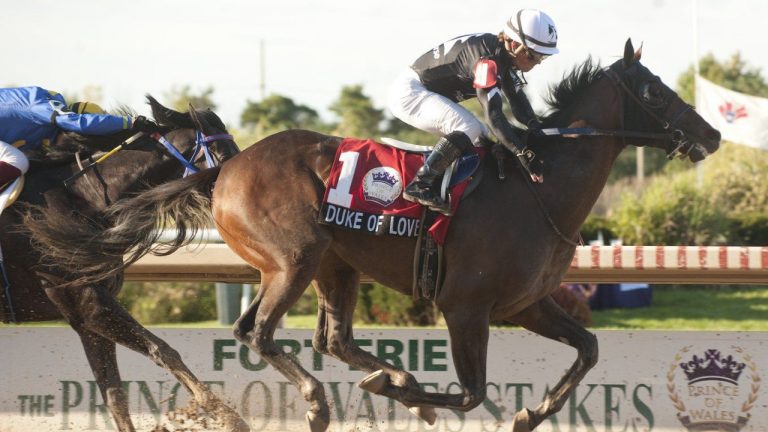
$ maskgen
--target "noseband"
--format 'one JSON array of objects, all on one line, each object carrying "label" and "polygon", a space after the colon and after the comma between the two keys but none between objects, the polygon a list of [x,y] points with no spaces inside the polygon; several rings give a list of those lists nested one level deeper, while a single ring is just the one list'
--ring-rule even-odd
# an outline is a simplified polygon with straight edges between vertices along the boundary
[{"label": "noseband", "polygon": [[208,168],[214,167],[216,164],[210,153],[209,143],[219,140],[233,140],[233,136],[225,133],[210,135],[205,135],[201,130],[196,130],[196,134],[195,147],[189,159],[186,159],[179,150],[174,147],[164,136],[157,132],[152,134],[151,137],[163,146],[171,156],[175,158],[186,168],[183,177],[200,171],[194,164],[199,158],[201,151],[204,154]]}]

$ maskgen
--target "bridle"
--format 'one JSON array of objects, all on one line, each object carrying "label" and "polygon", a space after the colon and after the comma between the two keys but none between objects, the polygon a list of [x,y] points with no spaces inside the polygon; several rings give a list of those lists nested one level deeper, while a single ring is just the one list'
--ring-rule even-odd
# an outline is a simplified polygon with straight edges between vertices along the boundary
[{"label": "bridle", "polygon": [[165,150],[185,167],[183,178],[193,173],[199,172],[199,170],[194,164],[204,155],[207,167],[211,168],[215,166],[216,162],[210,153],[209,144],[218,140],[233,140],[233,135],[224,133],[209,135],[205,135],[201,130],[196,130],[196,134],[195,147],[191,155],[188,159],[184,157],[180,151],[173,146],[163,135],[158,132],[151,134],[151,138],[161,144]]},{"label": "bridle", "polygon": [[[637,93],[647,93],[649,84],[643,84],[640,89],[634,90],[627,85],[626,81],[620,73],[615,70],[616,64],[602,71],[621,92],[626,95],[625,102],[631,102],[645,113],[654,121],[660,125],[664,131],[660,133],[656,132],[630,131],[625,129],[626,119],[622,118],[621,128],[616,130],[591,128],[547,128],[536,131],[536,135],[545,136],[563,136],[569,138],[577,138],[583,136],[610,136],[623,138],[626,145],[626,138],[654,140],[667,142],[666,155],[669,160],[677,157],[684,158],[688,156],[691,150],[695,148],[704,155],[708,154],[705,148],[699,144],[691,142],[686,138],[685,134],[677,125],[684,115],[694,107],[685,103],[678,111],[669,115],[669,109],[673,106],[672,101],[663,101],[657,105],[644,100]],[[665,112],[659,114],[660,109]]]},{"label": "bridle", "polygon": [[[687,140],[683,131],[676,125],[685,114],[694,108],[685,102],[678,111],[668,116],[669,111],[673,104],[672,101],[664,101],[659,104],[652,104],[639,96],[637,91],[630,89],[625,80],[614,70],[615,65],[607,68],[603,71],[620,90],[639,108],[664,129],[665,133],[655,133],[635,132],[625,131],[626,133],[619,136],[669,141],[666,158],[671,159],[679,155],[681,159],[687,157],[696,144]],[[642,84],[641,92],[646,93],[650,84]],[[664,109],[664,114],[660,115],[656,111]],[[705,150],[699,144],[699,150],[706,154]]]},{"label": "bridle", "polygon": [[[609,136],[622,137],[626,143],[626,138],[635,138],[667,141],[671,144],[667,147],[667,158],[671,159],[679,154],[681,159],[687,157],[692,149],[696,148],[706,156],[706,150],[699,144],[692,143],[686,139],[684,132],[677,127],[677,123],[688,111],[692,110],[692,106],[686,103],[674,114],[667,116],[669,110],[672,105],[672,101],[664,101],[659,104],[652,104],[643,100],[626,83],[622,76],[614,70],[614,66],[603,69],[603,72],[622,93],[628,97],[625,101],[631,101],[662,127],[665,132],[661,133],[632,131],[625,130],[625,118],[622,118],[621,130],[611,130],[591,128],[550,128],[537,130],[537,135],[550,136],[565,136],[571,138],[576,138],[580,136]],[[557,236],[566,243],[574,247],[580,244],[567,237],[558,227],[550,215],[544,203],[531,182],[529,175],[519,163],[518,165],[527,185],[531,191],[546,219]],[[656,111],[664,109],[664,114],[660,115]],[[643,88],[642,92],[647,92],[648,88]]]},{"label": "bridle", "polygon": [[[182,164],[185,168],[183,178],[200,170],[195,165],[201,157],[205,157],[208,168],[216,166],[216,159],[211,155],[209,144],[219,140],[234,140],[231,134],[224,133],[209,135],[204,134],[201,130],[195,129],[196,137],[195,142],[195,146],[189,158],[185,158],[183,154],[162,134],[157,132],[151,134],[150,138],[159,143],[166,152]],[[81,170],[63,182],[65,187],[69,190],[75,179],[80,177],[93,168],[97,177],[106,188],[104,180],[95,168],[99,163],[116,153],[122,149],[126,148],[144,136],[142,132],[135,134],[106,154],[94,162],[86,166],[83,166],[78,154],[77,161]],[[97,188],[92,183],[90,178],[85,176],[87,183],[96,190]],[[110,201],[105,188],[104,195],[105,202],[109,205]]]}]

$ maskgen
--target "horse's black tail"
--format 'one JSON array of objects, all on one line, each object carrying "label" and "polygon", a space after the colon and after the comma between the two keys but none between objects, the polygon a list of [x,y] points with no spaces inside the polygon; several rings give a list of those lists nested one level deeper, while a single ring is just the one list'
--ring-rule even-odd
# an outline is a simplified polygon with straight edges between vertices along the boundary
[{"label": "horse's black tail", "polygon": [[[45,267],[50,267],[56,275],[67,274],[73,275],[57,285],[61,287],[96,283],[112,278],[146,254],[167,255],[192,242],[200,230],[212,226],[211,203],[211,189],[220,171],[220,167],[214,167],[181,179],[169,182],[144,191],[134,197],[118,200],[97,217],[90,216],[85,224],[74,222],[53,209],[35,207],[27,210],[24,219],[25,229],[29,230]],[[169,240],[158,227],[171,227],[165,233],[174,233]]]}]

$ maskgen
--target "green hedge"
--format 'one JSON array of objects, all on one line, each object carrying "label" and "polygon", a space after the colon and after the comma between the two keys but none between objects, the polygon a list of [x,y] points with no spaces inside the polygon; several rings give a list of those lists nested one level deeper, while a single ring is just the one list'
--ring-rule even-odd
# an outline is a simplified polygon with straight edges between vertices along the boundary
[{"label": "green hedge", "polygon": [[768,235],[768,152],[725,142],[721,150],[710,157],[701,166],[657,176],[650,180],[639,196],[627,193],[615,208],[606,225],[628,244],[665,245],[767,245]]},{"label": "green hedge", "polygon": [[[401,325],[419,325],[423,326],[436,324],[437,312],[431,302],[423,300],[415,301],[410,297],[377,283],[371,284],[365,283],[360,286],[354,319],[360,322],[394,326]],[[314,289],[309,288],[302,296],[293,307],[289,310],[289,314],[305,315],[310,314],[315,314],[317,310],[317,299]]]},{"label": "green hedge", "polygon": [[118,298],[135,319],[145,324],[172,323],[216,320],[216,299],[214,283],[170,283],[126,282]]}]

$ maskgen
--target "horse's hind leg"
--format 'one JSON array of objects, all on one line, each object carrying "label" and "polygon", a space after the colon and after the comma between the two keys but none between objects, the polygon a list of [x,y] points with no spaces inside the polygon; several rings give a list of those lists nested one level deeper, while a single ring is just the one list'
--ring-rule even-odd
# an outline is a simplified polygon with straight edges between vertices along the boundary
[{"label": "horse's hind leg", "polygon": [[[321,382],[307,372],[293,356],[286,353],[274,342],[274,332],[281,318],[299,298],[312,281],[323,246],[318,246],[314,250],[302,249],[301,260],[296,259],[298,255],[290,252],[273,254],[280,262],[275,266],[270,266],[276,270],[263,270],[260,290],[247,310],[234,324],[234,334],[238,340],[252,349],[297,387],[306,401],[311,404],[306,416],[311,432],[322,432],[328,429],[330,421],[330,411]],[[244,248],[239,251],[242,256],[252,252]]]},{"label": "horse's hind leg", "polygon": [[[320,267],[315,278],[314,284],[318,297],[318,320],[313,342],[314,349],[321,353],[330,355],[356,368],[370,373],[380,371],[370,379],[379,379],[378,384],[368,383],[360,385],[364,388],[372,386],[374,393],[387,393],[384,387],[390,385],[394,386],[389,392],[393,394],[401,392],[406,388],[419,389],[419,384],[411,374],[379,359],[361,348],[354,342],[352,323],[359,290],[359,272],[340,259],[335,253],[327,252],[324,256]],[[415,408],[411,410],[430,424],[434,423],[436,416],[433,408]]]},{"label": "horse's hind leg", "polygon": [[172,373],[185,387],[203,410],[213,413],[224,425],[226,431],[246,431],[251,430],[237,413],[225,404],[195,377],[172,347],[140,325],[117,301],[107,290],[89,287],[66,289],[46,289],[47,295],[59,308],[67,321],[80,336],[89,361],[105,401],[114,417],[120,431],[134,431],[133,426],[128,415],[128,403],[121,386],[118,367],[114,354],[114,344],[117,343],[144,355],[160,366]]},{"label": "horse's hind leg", "polygon": [[486,364],[487,346],[489,331],[489,313],[480,306],[474,308],[469,307],[464,310],[450,311],[443,311],[450,334],[452,355],[461,387],[461,393],[448,393],[426,392],[417,386],[409,385],[405,387],[396,386],[386,380],[375,388],[363,385],[366,390],[395,399],[410,407],[433,407],[458,410],[466,412],[478,406],[486,397]]},{"label": "horse's hind leg", "polygon": [[512,318],[510,321],[540,335],[569,345],[577,349],[578,355],[572,366],[556,385],[548,391],[543,401],[533,411],[525,409],[515,415],[513,426],[513,432],[527,432],[532,430],[548,417],[560,410],[570,394],[591,368],[598,362],[598,346],[596,336],[585,329],[558,306],[551,297],[547,296]]}]

